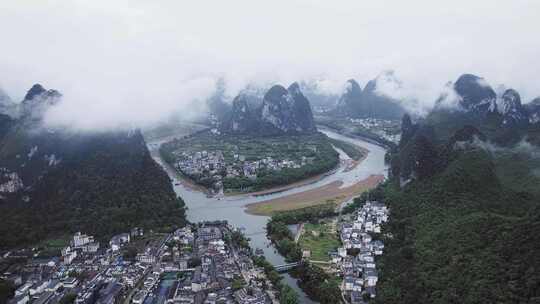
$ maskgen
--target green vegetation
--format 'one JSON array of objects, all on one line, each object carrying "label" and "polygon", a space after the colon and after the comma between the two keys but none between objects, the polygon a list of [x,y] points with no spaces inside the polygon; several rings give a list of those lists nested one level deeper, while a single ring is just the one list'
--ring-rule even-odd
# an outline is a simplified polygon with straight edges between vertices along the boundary
[{"label": "green vegetation", "polygon": [[368,151],[362,150],[356,146],[347,142],[331,138],[329,138],[330,142],[336,147],[342,150],[352,159],[357,161],[361,159],[366,156],[367,152]]},{"label": "green vegetation", "polygon": [[69,236],[64,236],[59,238],[49,239],[44,241],[37,245],[38,256],[42,258],[47,258],[61,255],[61,250],[69,244]]},{"label": "green vegetation", "polygon": [[59,304],[70,304],[74,303],[77,296],[77,294],[75,293],[70,293],[72,292],[68,293],[67,293],[60,299]]},{"label": "green vegetation", "polygon": [[[381,269],[376,303],[536,303],[540,298],[540,210],[540,200],[537,193],[515,191],[516,187],[507,187],[518,180],[511,177],[504,181],[502,172],[509,172],[510,163],[501,169],[491,155],[479,149],[469,149],[451,154],[442,169],[410,183],[404,189],[399,189],[394,182],[387,183],[374,194],[384,200],[391,210],[389,226],[383,227],[383,232],[391,232],[392,236],[385,239],[385,253],[380,260]],[[527,190],[529,185],[523,185],[519,191]]]},{"label": "green vegetation", "polygon": [[289,286],[281,282],[282,278],[279,274],[274,268],[272,264],[267,261],[264,256],[253,256],[252,259],[254,263],[257,267],[261,267],[264,271],[266,276],[271,283],[274,287],[274,289],[278,291],[279,295],[280,303],[293,304],[299,304],[298,294]]},{"label": "green vegetation", "polygon": [[285,304],[299,304],[298,296],[295,290],[291,287],[287,285],[284,285],[281,290],[279,300],[280,303]]},{"label": "green vegetation", "polygon": [[281,212],[277,212],[271,217],[271,222],[281,222],[285,224],[294,224],[302,222],[312,222],[316,223],[319,219],[336,215],[335,208],[335,204],[331,203],[309,207],[293,210]]},{"label": "green vegetation", "polygon": [[[327,137],[321,133],[310,134],[294,136],[288,135],[269,137],[258,137],[246,135],[225,135],[217,136],[207,132],[200,132],[180,139],[176,139],[161,146],[160,152],[164,160],[173,165],[183,152],[192,153],[204,151],[211,152],[221,151],[223,155],[225,164],[242,172],[241,163],[235,156],[242,156],[247,163],[269,157],[275,160],[288,160],[300,164],[304,161],[306,163],[298,168],[285,167],[280,170],[262,169],[258,170],[255,178],[249,178],[241,174],[237,176],[230,176],[223,170],[219,173],[223,179],[223,186],[226,191],[234,192],[239,191],[257,191],[289,184],[313,176],[330,171],[338,165],[339,159],[337,152],[333,149]],[[204,171],[201,177],[192,176],[195,181],[207,187],[211,185],[213,181],[205,176]]]},{"label": "green vegetation", "polygon": [[270,220],[267,224],[266,228],[267,234],[272,242],[280,254],[283,255],[288,262],[292,262],[299,261],[302,257],[302,253],[301,249],[295,242],[293,233],[289,229],[285,223],[277,221]]},{"label": "green vegetation", "polygon": [[465,126],[473,126],[484,134],[490,140],[502,146],[510,146],[519,142],[525,135],[529,141],[534,143],[537,139],[539,128],[532,126],[529,128],[505,127],[501,127],[502,122],[500,117],[484,117],[468,113],[464,113],[459,111],[443,110],[441,109],[430,113],[426,119],[426,123],[433,127],[434,133],[439,140],[443,141],[448,139]]},{"label": "green vegetation", "polygon": [[2,279],[0,279],[0,303],[7,303],[9,299],[13,297],[15,290],[15,286],[10,282],[6,280]]},{"label": "green vegetation", "polygon": [[[168,231],[185,224],[184,202],[176,196],[166,172],[151,158],[140,133],[136,132],[130,136],[123,134],[108,134],[82,135],[65,138],[60,135],[46,133],[23,137],[9,136],[9,147],[3,146],[0,155],[0,165],[11,168],[20,168],[20,159],[15,156],[29,150],[26,145],[39,146],[39,153],[55,154],[63,160],[55,166],[42,167],[43,157],[35,156],[36,162],[27,161],[27,165],[20,172],[30,189],[8,196],[6,200],[0,204],[0,248],[4,249],[39,243],[42,240],[58,238],[79,231],[93,235],[99,240],[104,241],[114,234],[127,231],[134,227],[157,230]],[[28,203],[23,202],[25,198],[31,199]]]},{"label": "green vegetation", "polygon": [[234,277],[231,286],[232,290],[235,291],[241,289],[245,286],[246,286],[246,283],[243,277],[237,275],[237,276]]},{"label": "green vegetation", "polygon": [[510,188],[515,191],[533,193],[539,196],[540,192],[540,149],[537,150],[539,151],[530,153],[526,151],[518,152],[513,152],[510,150],[504,150],[501,152],[494,154],[494,162],[497,176],[502,184]]},{"label": "green vegetation", "polygon": [[240,248],[246,249],[250,249],[249,240],[249,238],[246,238],[243,233],[237,230],[233,230],[230,236],[232,244],[237,247]]},{"label": "green vegetation", "polygon": [[[279,212],[272,216],[268,223],[266,228],[268,236],[274,244],[280,254],[286,257],[286,260],[290,262],[302,260],[302,253],[301,246],[294,242],[294,235],[286,225],[302,222],[310,222],[315,224],[307,226],[313,230],[320,219],[335,215],[335,205],[331,204],[323,205],[305,208],[284,212]],[[305,262],[300,266],[293,270],[293,274],[300,279],[299,286],[307,293],[309,297],[321,303],[337,303],[341,302],[341,294],[339,289],[339,285],[336,279],[329,276],[320,268]],[[324,250],[319,243],[318,245],[320,249],[318,254],[322,254]]]},{"label": "green vegetation", "polygon": [[[538,188],[538,148],[529,145],[511,146],[520,139],[519,129],[499,127],[499,122],[477,119],[472,115],[439,111],[429,115],[427,125],[412,125],[409,121],[398,150],[390,155],[392,166],[392,181],[369,194],[371,198],[384,200],[391,210],[390,221],[382,232],[390,232],[385,240],[385,253],[380,260],[381,269],[376,303],[534,303],[540,301],[540,245],[540,196]],[[412,176],[412,181],[402,188],[397,187],[401,182]],[[493,141],[507,147],[493,147]]]},{"label": "green vegetation", "polygon": [[69,245],[70,237],[70,236],[63,236],[65,237],[50,239],[46,240],[39,245],[41,245],[46,248],[63,248]]},{"label": "green vegetation", "polygon": [[304,225],[304,232],[300,238],[299,243],[300,247],[304,250],[311,250],[311,259],[318,261],[328,261],[329,257],[328,252],[336,250],[341,245],[336,231],[332,229],[331,224],[324,223],[320,224],[312,224],[308,223]]},{"label": "green vegetation", "polygon": [[380,135],[382,133],[389,135],[395,135],[400,133],[400,126],[398,120],[391,120],[378,127],[369,128],[353,123],[346,119],[333,117],[328,117],[316,116],[316,123],[344,134],[347,134],[364,138],[371,140],[389,148],[393,148],[396,144]]},{"label": "green vegetation", "polygon": [[292,275],[299,279],[299,285],[310,298],[322,304],[331,304],[342,303],[341,292],[339,288],[339,281],[337,277],[332,277],[323,271],[323,269],[308,262],[304,262],[294,269]]},{"label": "green vegetation", "polygon": [[330,216],[335,215],[335,205],[331,203],[328,204],[310,207],[284,212],[278,212],[273,215],[266,225],[266,229],[267,235],[274,244],[280,254],[284,256],[289,261],[299,261],[302,257],[302,253],[301,246],[295,243],[293,234],[287,226],[288,225],[303,222],[311,222],[316,223],[319,219]]}]

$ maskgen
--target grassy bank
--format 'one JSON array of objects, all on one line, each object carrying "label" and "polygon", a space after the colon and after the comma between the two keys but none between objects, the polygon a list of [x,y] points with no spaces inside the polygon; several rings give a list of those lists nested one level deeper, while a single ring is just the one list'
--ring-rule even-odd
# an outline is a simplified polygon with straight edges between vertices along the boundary
[{"label": "grassy bank", "polygon": [[299,241],[299,244],[302,250],[309,250],[311,253],[311,259],[317,261],[328,261],[329,257],[328,252],[336,250],[340,244],[335,228],[332,223],[324,223],[318,224],[306,223],[304,226],[304,231]]}]

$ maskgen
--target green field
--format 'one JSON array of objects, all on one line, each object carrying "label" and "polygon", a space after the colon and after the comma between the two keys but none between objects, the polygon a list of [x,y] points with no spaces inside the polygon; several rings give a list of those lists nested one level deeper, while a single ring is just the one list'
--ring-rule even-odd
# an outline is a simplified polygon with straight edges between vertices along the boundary
[{"label": "green field", "polygon": [[311,250],[311,259],[318,261],[328,261],[329,259],[328,252],[336,250],[341,245],[336,232],[332,230],[332,223],[315,224],[307,223],[304,226],[304,231],[299,241],[300,247],[304,250]]},{"label": "green field", "polygon": [[39,252],[38,257],[49,257],[56,256],[60,255],[62,249],[70,244],[70,236],[67,235],[62,237],[52,239],[48,239],[38,243],[37,248],[39,248]]}]

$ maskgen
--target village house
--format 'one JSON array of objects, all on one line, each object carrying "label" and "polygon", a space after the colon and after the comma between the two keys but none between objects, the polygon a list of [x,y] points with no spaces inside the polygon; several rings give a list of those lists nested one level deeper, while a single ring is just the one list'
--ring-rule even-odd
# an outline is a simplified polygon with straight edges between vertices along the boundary
[{"label": "village house", "polygon": [[122,233],[112,237],[109,243],[112,251],[117,251],[125,244],[130,242],[130,234],[128,233]]},{"label": "village house", "polygon": [[[342,244],[331,257],[332,263],[335,263],[340,272],[344,277],[343,286],[343,290],[348,296],[352,303],[363,303],[361,296],[366,293],[371,297],[375,297],[375,289],[378,279],[375,256],[382,255],[384,247],[382,240],[376,239],[376,236],[381,233],[382,225],[387,222],[389,210],[384,204],[374,201],[367,201],[356,213],[352,221],[342,223],[340,229],[340,237]],[[355,251],[356,256],[348,255],[350,251]]]}]

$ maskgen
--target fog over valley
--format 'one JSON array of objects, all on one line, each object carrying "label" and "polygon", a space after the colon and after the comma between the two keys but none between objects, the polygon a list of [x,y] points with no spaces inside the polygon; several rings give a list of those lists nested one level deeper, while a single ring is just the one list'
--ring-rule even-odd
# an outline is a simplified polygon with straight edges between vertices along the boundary
[{"label": "fog over valley", "polygon": [[355,1],[310,1],[304,0],[260,2],[248,1],[199,1],[193,2],[163,1],[52,1],[25,0],[0,2],[0,34],[3,42],[0,48],[0,87],[17,103],[35,82],[59,91],[63,94],[62,102],[46,115],[49,123],[86,129],[145,126],[167,119],[174,111],[190,119],[205,110],[207,98],[214,93],[219,78],[225,80],[226,96],[231,100],[248,85],[268,87],[277,83],[287,86],[296,81],[316,81],[318,90],[327,95],[340,95],[348,79],[355,78],[362,88],[370,80],[392,69],[400,82],[377,86],[378,93],[404,101],[409,111],[422,114],[430,109],[448,81],[454,81],[462,73],[472,73],[483,77],[494,87],[503,84],[519,91],[525,104],[540,94],[538,79],[540,63],[537,57],[540,41],[537,37],[539,2],[522,0],[501,2],[485,1],[379,1],[371,3]]},{"label": "fog over valley", "polygon": [[0,0],[0,304],[353,304],[540,303],[540,0],[369,1],[355,0],[194,0]]}]

